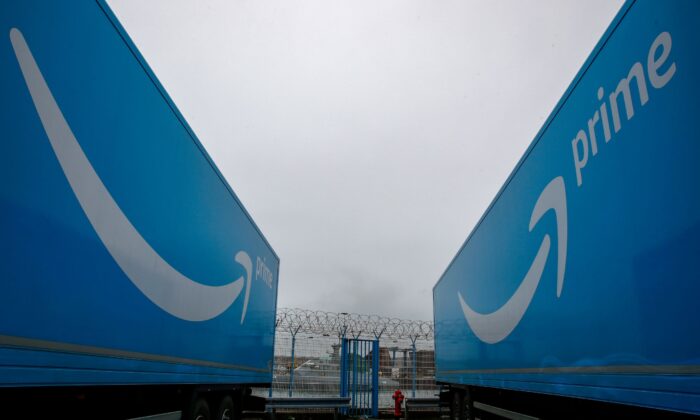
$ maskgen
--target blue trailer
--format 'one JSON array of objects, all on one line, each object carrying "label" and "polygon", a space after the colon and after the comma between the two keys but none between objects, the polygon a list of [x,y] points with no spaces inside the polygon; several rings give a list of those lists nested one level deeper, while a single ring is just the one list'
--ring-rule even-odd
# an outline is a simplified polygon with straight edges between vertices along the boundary
[{"label": "blue trailer", "polygon": [[532,415],[559,418],[617,413],[623,415],[643,409],[700,415],[700,266],[697,261],[700,254],[700,131],[697,120],[700,115],[700,2],[679,0],[661,2],[637,0],[624,5],[500,191],[433,289],[437,380],[449,387],[444,396],[452,401],[454,417],[473,416],[474,410],[497,411],[493,406]]},{"label": "blue trailer", "polygon": [[[101,1],[63,2],[28,1],[0,3],[0,40],[2,152],[0,156],[0,342],[0,416],[20,403],[39,401],[32,410],[70,400],[77,407],[101,408],[100,418],[133,415],[129,407],[137,400],[140,406],[174,407],[191,416],[209,412],[221,419],[244,407],[250,388],[271,383],[279,259],[106,4]],[[119,405],[100,404],[118,398]]]}]

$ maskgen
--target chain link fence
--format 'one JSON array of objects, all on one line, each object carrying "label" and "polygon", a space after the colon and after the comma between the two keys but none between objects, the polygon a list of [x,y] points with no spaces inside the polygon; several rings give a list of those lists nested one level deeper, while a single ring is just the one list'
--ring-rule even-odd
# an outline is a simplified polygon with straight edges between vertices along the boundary
[{"label": "chain link fence", "polygon": [[[400,389],[408,397],[431,397],[436,395],[438,389],[435,383],[434,346],[433,322],[406,320],[370,315],[328,312],[289,308],[280,308],[276,318],[275,352],[272,386],[265,397],[336,397],[340,395],[341,341],[343,337],[379,340],[379,410],[393,409],[391,396],[396,389]],[[367,359],[367,366],[371,366],[371,354]]]}]

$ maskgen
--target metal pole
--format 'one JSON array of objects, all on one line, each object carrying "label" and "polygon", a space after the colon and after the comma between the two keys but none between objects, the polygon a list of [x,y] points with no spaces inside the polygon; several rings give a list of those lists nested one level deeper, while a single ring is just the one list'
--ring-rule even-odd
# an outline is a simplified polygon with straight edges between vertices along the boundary
[{"label": "metal pole", "polygon": [[369,385],[367,378],[367,374],[366,345],[366,341],[362,341],[360,344],[360,348],[359,352],[361,368],[360,375],[360,384],[362,385],[360,395],[360,405],[362,409],[361,414],[366,414],[366,399],[367,389]]},{"label": "metal pole", "polygon": [[[371,402],[371,395],[372,391],[371,386],[371,378],[372,374],[371,369],[368,365],[369,365],[369,361],[367,359],[370,353],[370,341],[365,341],[365,350],[363,358],[364,363],[365,367],[364,369],[365,377],[365,383],[367,387],[368,392],[365,392],[365,405],[369,410]],[[368,414],[368,409],[364,414]]]},{"label": "metal pole", "polygon": [[415,343],[417,338],[413,338],[411,339],[412,343],[413,360],[412,373],[412,398],[414,398],[415,400],[416,388],[417,365],[417,360],[416,347]]},{"label": "metal pole", "polygon": [[379,339],[373,341],[373,345],[372,354],[373,354],[372,361],[373,366],[372,369],[372,417],[377,418],[378,416],[378,409],[379,379],[380,359],[380,354]]},{"label": "metal pole", "polygon": [[288,396],[292,398],[293,390],[294,377],[295,363],[295,348],[296,336],[301,326],[299,326],[293,331],[289,330],[292,335],[291,359],[290,374],[290,379],[288,391]]},{"label": "metal pole", "polygon": [[341,349],[340,372],[340,397],[347,397],[347,380],[348,376],[347,371],[347,341],[345,337],[341,338]]},{"label": "metal pole", "polygon": [[358,343],[356,339],[353,342],[353,351],[352,374],[352,403],[353,411],[352,415],[356,413],[355,409],[357,408],[357,372],[358,367],[357,363],[357,359]]},{"label": "metal pole", "polygon": [[288,397],[292,397],[293,390],[295,363],[295,348],[296,334],[293,334],[292,337],[291,358],[290,375],[290,379],[288,391]]}]

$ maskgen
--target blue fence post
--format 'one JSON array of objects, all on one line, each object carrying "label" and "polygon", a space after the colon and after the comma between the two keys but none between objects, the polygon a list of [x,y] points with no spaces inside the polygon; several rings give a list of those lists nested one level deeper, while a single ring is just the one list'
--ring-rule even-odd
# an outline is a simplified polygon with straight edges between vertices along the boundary
[{"label": "blue fence post", "polygon": [[416,344],[417,337],[411,337],[413,358],[412,356],[412,398],[416,398],[416,386],[417,366],[417,361]]},{"label": "blue fence post", "polygon": [[378,405],[379,383],[380,355],[379,340],[375,339],[373,342],[372,355],[372,410],[372,417],[377,418],[378,416]]},{"label": "blue fence post", "polygon": [[[357,362],[357,357],[358,343],[356,339],[352,341],[353,346],[352,369],[352,408],[355,409],[357,408],[356,401],[357,403],[357,367],[358,369]],[[352,413],[355,414],[355,412]]]},{"label": "blue fence post", "polygon": [[369,388],[369,391],[366,396],[366,405],[369,409],[367,415],[371,410],[371,402],[372,398],[371,398],[373,390],[373,385],[371,381],[373,373],[369,364],[367,358],[370,355],[372,346],[372,342],[368,341],[365,344],[365,361],[364,359],[365,365],[365,382]]},{"label": "blue fence post", "polygon": [[[339,315],[343,316],[342,326],[338,327],[338,335],[341,342],[340,379],[340,396],[344,398],[348,397],[348,362],[347,358],[348,354],[348,342],[346,338],[346,334],[348,329],[346,317],[349,315],[346,313],[342,313]],[[347,415],[348,409],[344,407],[340,410],[343,415]]]},{"label": "blue fence post", "polygon": [[341,337],[341,348],[340,371],[340,397],[347,397],[347,363],[347,341],[345,337]]},{"label": "blue fence post", "polygon": [[358,385],[358,406],[360,410],[357,414],[365,414],[365,408],[366,404],[365,399],[366,390],[368,386],[366,379],[366,361],[364,357],[365,355],[365,342],[356,340],[358,343],[357,357],[358,363]]}]

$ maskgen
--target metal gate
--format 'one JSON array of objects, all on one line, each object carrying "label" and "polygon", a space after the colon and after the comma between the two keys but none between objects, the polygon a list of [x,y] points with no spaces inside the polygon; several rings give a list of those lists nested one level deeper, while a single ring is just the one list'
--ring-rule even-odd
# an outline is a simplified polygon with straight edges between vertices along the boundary
[{"label": "metal gate", "polygon": [[341,397],[351,397],[349,412],[346,414],[355,415],[370,415],[374,417],[378,416],[378,390],[379,356],[379,340],[349,339],[343,338],[341,352],[341,382],[340,387]]}]

